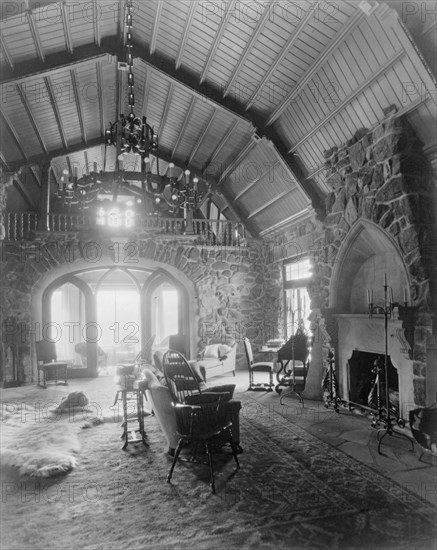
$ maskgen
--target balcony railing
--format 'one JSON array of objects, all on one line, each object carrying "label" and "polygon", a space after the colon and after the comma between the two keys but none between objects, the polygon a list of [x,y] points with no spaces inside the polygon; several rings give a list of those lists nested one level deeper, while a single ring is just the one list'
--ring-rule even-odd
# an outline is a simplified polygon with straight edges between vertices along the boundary
[{"label": "balcony railing", "polygon": [[244,246],[246,239],[245,229],[242,223],[221,220],[192,219],[191,227],[187,227],[186,220],[182,218],[167,218],[155,216],[137,216],[126,220],[114,219],[111,223],[103,225],[98,224],[96,217],[91,215],[73,214],[63,214],[53,213],[48,215],[46,224],[40,224],[40,217],[37,213],[29,212],[8,212],[5,218],[5,240],[10,241],[33,240],[35,231],[44,230],[54,233],[79,231],[91,228],[104,228],[116,234],[127,229],[139,232],[147,231],[155,234],[173,236],[193,235],[196,239],[196,244],[204,246]]}]

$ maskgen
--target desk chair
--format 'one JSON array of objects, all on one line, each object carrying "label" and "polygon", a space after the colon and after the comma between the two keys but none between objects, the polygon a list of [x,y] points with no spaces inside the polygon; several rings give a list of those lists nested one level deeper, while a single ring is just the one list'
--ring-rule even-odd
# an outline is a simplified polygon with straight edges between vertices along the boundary
[{"label": "desk chair", "polygon": [[[244,338],[244,345],[248,364],[249,374],[249,386],[248,391],[273,391],[273,374],[274,366],[273,362],[253,362],[253,353],[251,344],[248,338]],[[254,383],[254,372],[265,372],[269,374],[269,383]]]},{"label": "desk chair", "polygon": [[[60,379],[64,385],[68,385],[67,378],[67,369],[68,363],[65,361],[57,361],[55,343],[47,340],[35,341],[37,360],[38,381],[38,385],[44,388],[47,388],[47,381],[53,380],[57,385]],[[40,381],[41,373],[42,375],[42,385]]]}]

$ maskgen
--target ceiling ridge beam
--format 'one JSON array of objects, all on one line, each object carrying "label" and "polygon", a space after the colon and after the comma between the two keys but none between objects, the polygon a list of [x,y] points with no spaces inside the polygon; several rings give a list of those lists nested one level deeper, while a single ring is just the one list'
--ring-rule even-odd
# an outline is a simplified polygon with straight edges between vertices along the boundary
[{"label": "ceiling ridge beam", "polygon": [[45,56],[41,42],[36,24],[33,13],[29,10],[26,10],[26,20],[29,26],[29,27],[37,54],[41,61],[44,62],[45,60]]},{"label": "ceiling ridge beam", "polygon": [[297,143],[293,147],[289,149],[288,153],[294,152],[316,132],[326,124],[366,89],[369,87],[383,74],[393,65],[404,57],[406,52],[400,51],[390,58],[382,65],[379,68],[377,72],[373,73],[371,77],[367,79],[341,102],[337,106],[337,107],[326,116],[314,127]]},{"label": "ceiling ridge beam", "polygon": [[309,21],[318,5],[316,1],[310,8],[304,17],[300,20],[293,33],[284,45],[279,55],[257,86],[257,90],[251,96],[245,106],[246,111],[250,108],[254,102],[259,92],[272,75],[282,61],[289,52],[290,49],[298,39],[303,29]]},{"label": "ceiling ridge beam", "polygon": [[66,7],[65,2],[61,2],[61,9],[62,21],[64,32],[66,46],[69,53],[72,54],[74,49],[73,43],[71,35],[70,29]]},{"label": "ceiling ridge beam", "polygon": [[28,100],[26,95],[23,89],[21,84],[17,84],[16,87],[17,90],[22,103],[26,111],[28,117],[34,130],[36,136],[40,144],[42,151],[47,155],[47,147],[45,142],[38,127]]},{"label": "ceiling ridge beam", "polygon": [[202,167],[202,172],[203,174],[206,170],[212,163],[219,154],[224,146],[228,141],[233,132],[234,132],[240,123],[237,119],[228,130],[219,143],[212,154]]},{"label": "ceiling ridge beam", "polygon": [[181,65],[185,50],[190,34],[192,23],[193,23],[194,15],[198,7],[199,0],[191,0],[188,14],[185,23],[181,42],[175,62],[175,68],[179,70],[180,64]]},{"label": "ceiling ridge beam", "polygon": [[11,70],[14,70],[14,63],[11,55],[7,47],[3,36],[1,32],[0,35],[0,45],[3,51],[4,56]]},{"label": "ceiling ridge beam", "polygon": [[257,144],[251,137],[246,144],[240,152],[226,167],[220,175],[218,179],[218,184],[222,183],[229,173],[231,173],[235,167],[239,165],[242,161]]},{"label": "ceiling ridge beam", "polygon": [[260,175],[253,180],[243,189],[232,199],[234,200],[238,200],[258,183],[267,175],[268,175],[270,171],[276,167],[281,162],[277,161],[275,161],[272,166],[270,162],[269,165],[267,169],[263,171]]},{"label": "ceiling ridge beam", "polygon": [[201,85],[206,78],[208,72],[214,60],[215,55],[221,41],[224,32],[229,21],[235,10],[234,8],[237,0],[231,0],[225,16],[221,21],[213,42],[209,50],[207,57],[207,61],[204,66],[199,81]]},{"label": "ceiling ridge beam", "polygon": [[217,109],[215,107],[214,110],[210,119],[199,137],[196,142],[187,160],[187,164],[191,164],[200,146],[210,129],[215,119],[217,113]]},{"label": "ceiling ridge beam", "polygon": [[156,49],[157,38],[159,32],[160,22],[162,14],[163,4],[162,0],[158,0],[156,4],[155,16],[154,20],[153,27],[152,37],[150,45],[150,53],[153,55]]},{"label": "ceiling ridge beam", "polygon": [[172,152],[172,159],[174,155],[175,157],[175,153],[177,149],[180,144],[185,132],[188,125],[191,121],[191,117],[196,103],[196,97],[192,97],[187,113],[185,114],[184,121],[182,127],[178,133],[178,136]]},{"label": "ceiling ridge beam", "polygon": [[59,110],[53,90],[51,82],[49,76],[44,77],[44,81],[49,97],[52,108],[54,112],[59,132],[62,142],[65,148],[68,149],[68,145],[65,134]]},{"label": "ceiling ridge beam", "polygon": [[328,47],[324,49],[322,54],[311,64],[300,79],[298,83],[277,107],[272,112],[266,122],[266,126],[273,124],[306,85],[310,79],[314,76],[321,67],[332,54],[339,44],[344,41],[346,37],[357,27],[366,16],[360,9],[354,15],[350,17],[347,24],[343,28],[330,43]]},{"label": "ceiling ridge beam", "polygon": [[83,109],[81,95],[79,92],[79,86],[78,82],[75,68],[70,70],[70,74],[72,82],[74,95],[77,109],[77,111],[81,133],[82,140],[86,143],[87,141],[86,132],[84,124]]},{"label": "ceiling ridge beam", "polygon": [[[0,109],[0,118],[2,118],[5,125],[7,129],[11,135],[14,141],[16,146],[20,152],[24,160],[28,159],[23,146],[19,137],[15,129],[5,113]],[[8,163],[9,166],[13,163]],[[4,139],[4,136],[1,137]]]}]

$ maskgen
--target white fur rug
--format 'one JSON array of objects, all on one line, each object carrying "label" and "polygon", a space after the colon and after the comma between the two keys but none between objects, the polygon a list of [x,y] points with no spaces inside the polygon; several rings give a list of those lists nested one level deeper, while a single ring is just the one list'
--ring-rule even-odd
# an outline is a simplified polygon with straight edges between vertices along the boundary
[{"label": "white fur rug", "polygon": [[22,476],[43,477],[52,477],[66,473],[75,467],[80,446],[78,437],[79,425],[72,422],[68,415],[58,414],[56,410],[49,412],[23,405],[16,410],[2,418],[1,426],[2,446],[1,452],[2,464],[15,467]]}]

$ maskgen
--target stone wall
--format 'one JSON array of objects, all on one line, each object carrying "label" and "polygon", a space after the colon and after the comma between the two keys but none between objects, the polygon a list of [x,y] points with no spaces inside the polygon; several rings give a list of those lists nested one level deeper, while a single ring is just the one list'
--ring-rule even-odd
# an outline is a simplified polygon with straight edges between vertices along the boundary
[{"label": "stone wall", "polygon": [[[184,274],[194,283],[198,300],[198,325],[190,328],[197,335],[199,350],[209,339],[231,337],[240,341],[246,334],[256,343],[263,343],[266,337],[276,337],[278,333],[278,312],[280,308],[281,285],[279,269],[270,265],[265,248],[256,242],[248,243],[248,247],[232,248],[198,247],[190,237],[172,239],[144,232],[127,234],[122,242],[134,243],[138,254],[138,261],[144,267],[150,259],[165,269],[168,265]],[[91,260],[88,267],[114,266],[116,250],[114,240],[100,230],[86,233],[54,234],[39,232],[33,241],[15,242],[3,242],[1,251],[2,289],[0,300],[0,308],[8,314],[3,324],[3,333],[13,333],[18,326],[20,337],[20,344],[18,352],[19,376],[22,382],[35,381],[35,368],[31,342],[36,337],[32,332],[34,317],[32,310],[32,294],[36,286],[49,277],[53,269],[64,265],[73,272],[77,263],[98,250],[101,257]],[[3,380],[10,359],[7,352],[5,338],[2,338],[0,353]],[[243,345],[238,346],[238,361],[241,368],[245,363]],[[123,265],[123,258],[118,254],[118,265]],[[136,267],[131,262],[128,267]]]},{"label": "stone wall", "polygon": [[340,249],[360,220],[367,220],[376,224],[391,238],[407,269],[410,282],[409,294],[411,301],[414,327],[410,336],[414,372],[415,400],[418,405],[424,405],[426,360],[426,340],[431,332],[436,309],[436,275],[435,174],[422,153],[422,145],[405,119],[392,113],[371,131],[364,129],[358,131],[352,139],[341,147],[335,147],[325,152],[327,180],[332,188],[326,199],[326,217],[323,224],[324,228],[315,246],[320,252],[316,264],[314,282],[310,289],[314,317],[327,327],[333,343],[336,339],[336,327],[330,316],[337,306],[333,301],[333,273]]}]

